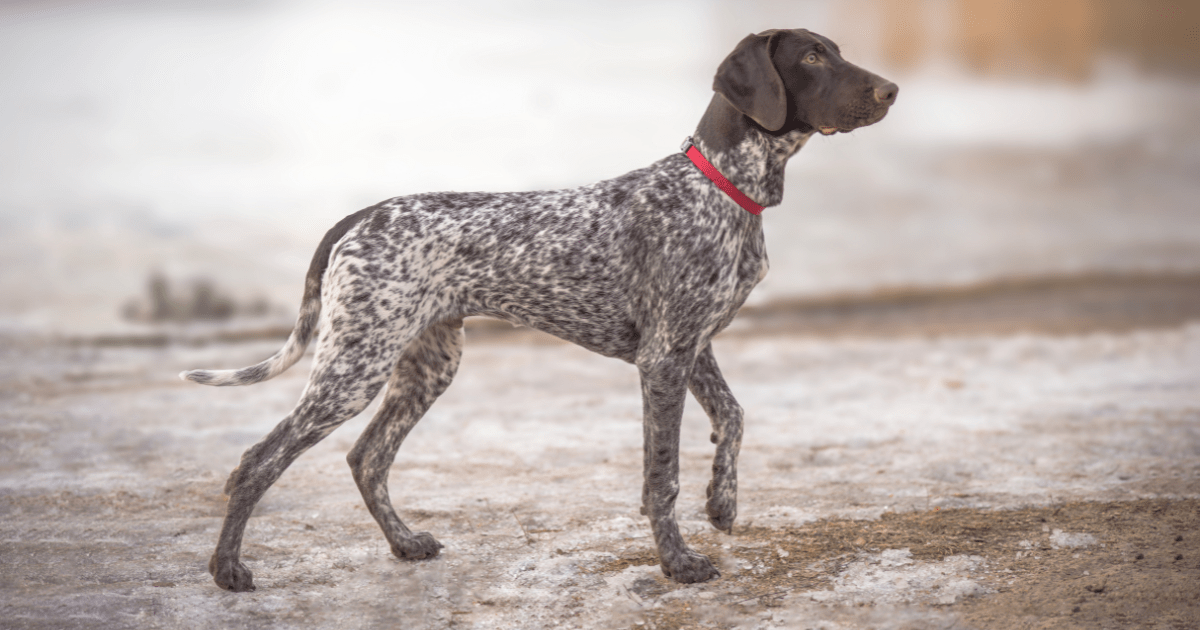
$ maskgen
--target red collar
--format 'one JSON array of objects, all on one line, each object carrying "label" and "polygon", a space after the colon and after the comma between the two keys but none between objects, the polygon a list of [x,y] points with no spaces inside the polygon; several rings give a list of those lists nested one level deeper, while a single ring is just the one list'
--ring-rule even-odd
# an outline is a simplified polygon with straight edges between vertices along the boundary
[{"label": "red collar", "polygon": [[682,149],[690,160],[713,182],[733,200],[744,209],[754,215],[759,215],[764,208],[752,200],[739,190],[710,163],[705,158],[694,145],[690,136],[684,142]]}]

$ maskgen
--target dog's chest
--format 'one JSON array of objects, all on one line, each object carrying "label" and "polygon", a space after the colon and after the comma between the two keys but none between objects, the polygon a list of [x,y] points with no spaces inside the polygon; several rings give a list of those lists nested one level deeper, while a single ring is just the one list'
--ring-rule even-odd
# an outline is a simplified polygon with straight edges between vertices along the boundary
[{"label": "dog's chest", "polygon": [[710,314],[712,325],[708,327],[708,336],[714,335],[729,326],[754,289],[767,274],[769,267],[761,230],[754,230],[745,236],[738,245],[735,254],[728,270],[727,281],[722,288],[709,297],[709,302],[714,308]]}]

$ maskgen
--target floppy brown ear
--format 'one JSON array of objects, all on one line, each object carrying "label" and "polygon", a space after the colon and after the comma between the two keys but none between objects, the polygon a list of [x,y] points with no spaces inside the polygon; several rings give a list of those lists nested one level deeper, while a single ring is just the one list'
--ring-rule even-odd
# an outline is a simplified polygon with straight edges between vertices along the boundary
[{"label": "floppy brown ear", "polygon": [[724,96],[736,109],[770,131],[778,130],[784,125],[787,107],[785,89],[782,81],[770,58],[771,41],[775,33],[768,35],[749,35],[742,40],[720,65],[714,78],[713,89]]}]

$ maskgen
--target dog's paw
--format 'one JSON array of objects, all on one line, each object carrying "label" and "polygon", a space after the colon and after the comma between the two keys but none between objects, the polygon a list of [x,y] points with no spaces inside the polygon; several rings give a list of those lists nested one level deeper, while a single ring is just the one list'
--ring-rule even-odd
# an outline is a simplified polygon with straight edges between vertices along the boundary
[{"label": "dog's paw", "polygon": [[660,566],[665,576],[673,581],[685,584],[703,582],[720,577],[720,574],[707,556],[688,549],[682,554],[675,556],[668,567],[668,562],[664,561]]},{"label": "dog's paw", "polygon": [[392,544],[391,548],[394,555],[401,559],[408,560],[420,560],[435,557],[444,546],[427,532],[420,532],[409,536],[405,537]]},{"label": "dog's paw", "polygon": [[209,563],[209,571],[217,585],[223,589],[235,592],[248,592],[256,590],[252,578],[252,572],[243,564],[236,560],[220,563],[215,552]]},{"label": "dog's paw", "polygon": [[706,510],[709,522],[718,530],[730,534],[737,514],[736,493],[731,491],[713,492],[713,482],[709,483],[706,493],[707,497]]}]

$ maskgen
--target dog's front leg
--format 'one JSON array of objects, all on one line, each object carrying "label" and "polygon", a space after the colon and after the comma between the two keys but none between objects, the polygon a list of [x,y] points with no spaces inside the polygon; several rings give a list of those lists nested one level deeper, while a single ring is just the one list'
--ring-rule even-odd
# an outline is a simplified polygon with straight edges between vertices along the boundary
[{"label": "dog's front leg", "polygon": [[646,500],[643,509],[648,512],[663,572],[668,577],[680,583],[702,582],[720,576],[709,558],[688,548],[681,536],[674,514],[675,503],[679,490],[679,440],[683,407],[690,375],[695,358],[695,347],[675,347],[668,352],[643,354],[638,361],[643,397],[646,448],[645,485]]},{"label": "dog's front leg", "polygon": [[737,510],[737,459],[742,438],[743,412],[721,374],[710,344],[698,354],[689,383],[689,389],[709,417],[713,427],[711,440],[716,446],[712,470],[714,475],[707,489],[707,501],[706,510],[710,523],[718,530],[731,533]]}]

